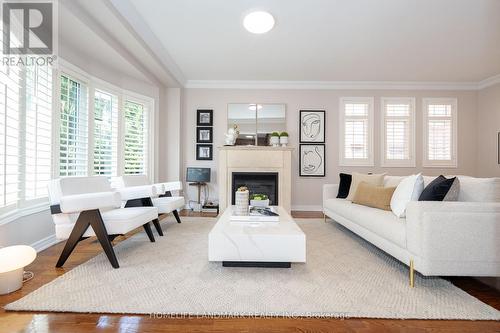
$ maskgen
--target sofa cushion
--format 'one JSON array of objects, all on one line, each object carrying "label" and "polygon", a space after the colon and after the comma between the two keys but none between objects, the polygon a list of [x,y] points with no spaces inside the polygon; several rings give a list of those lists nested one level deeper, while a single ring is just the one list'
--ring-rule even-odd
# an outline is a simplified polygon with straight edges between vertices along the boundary
[{"label": "sofa cushion", "polygon": [[403,248],[406,248],[406,236],[405,219],[397,218],[392,212],[355,204],[343,199],[329,199],[325,201],[325,208],[376,234],[385,239],[394,243]]},{"label": "sofa cushion", "polygon": [[477,178],[465,176],[458,176],[460,183],[460,189],[458,199],[458,201],[475,202],[500,202],[500,178]]},{"label": "sofa cushion", "polygon": [[340,179],[338,192],[337,197],[338,198],[345,198],[348,196],[352,180],[352,175],[343,173],[340,173],[339,176]]},{"label": "sofa cushion", "polygon": [[369,184],[365,182],[361,182],[358,187],[353,199],[353,203],[366,206],[385,210],[389,211],[390,207],[391,199],[396,187],[390,187],[376,186]]},{"label": "sofa cushion", "polygon": [[352,180],[349,192],[349,194],[346,199],[350,201],[352,201],[353,198],[356,192],[358,185],[363,181],[376,186],[383,186],[384,184],[384,180],[385,174],[363,174],[354,172],[352,175]]}]

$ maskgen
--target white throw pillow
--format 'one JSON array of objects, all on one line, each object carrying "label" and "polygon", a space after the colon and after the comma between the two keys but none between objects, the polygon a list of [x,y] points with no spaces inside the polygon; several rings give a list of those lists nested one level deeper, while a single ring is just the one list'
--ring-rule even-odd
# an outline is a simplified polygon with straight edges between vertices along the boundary
[{"label": "white throw pillow", "polygon": [[417,201],[421,194],[424,189],[424,180],[421,174],[412,175],[405,178],[400,182],[395,191],[392,197],[390,205],[393,212],[399,219],[405,217],[405,213],[407,205],[410,201]]}]

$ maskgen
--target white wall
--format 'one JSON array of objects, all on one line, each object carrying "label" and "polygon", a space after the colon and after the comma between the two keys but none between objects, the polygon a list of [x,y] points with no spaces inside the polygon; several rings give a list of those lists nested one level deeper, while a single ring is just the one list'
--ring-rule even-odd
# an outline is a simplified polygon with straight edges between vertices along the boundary
[{"label": "white wall", "polygon": [[[182,140],[184,147],[183,174],[187,166],[203,166],[212,168],[212,182],[210,186],[210,199],[216,199],[217,193],[217,149],[214,149],[214,161],[196,161],[196,108],[214,109],[214,148],[223,145],[223,139],[227,126],[227,103],[286,103],[287,112],[287,127],[290,137],[291,146],[297,148],[293,154],[292,185],[292,206],[296,209],[319,209],[321,204],[321,184],[338,182],[338,173],[343,171],[376,172],[385,172],[396,175],[404,175],[421,171],[426,175],[456,174],[476,175],[477,167],[475,159],[477,143],[476,127],[477,121],[477,91],[448,91],[354,90],[273,90],[215,89],[185,89],[183,96]],[[345,167],[339,167],[338,134],[338,120],[339,98],[343,96],[375,96],[375,165],[380,165],[380,97],[403,96],[416,97],[416,128],[417,168]],[[458,98],[458,168],[454,169],[422,168],[422,97],[451,97]],[[298,176],[298,123],[299,109],[326,109],[326,178],[310,178]],[[194,189],[187,189],[189,198],[193,200],[197,198]]]},{"label": "white wall", "polygon": [[500,177],[500,165],[498,162],[498,136],[500,132],[500,83],[484,89],[478,92],[478,139],[477,162],[478,176],[485,177]]}]

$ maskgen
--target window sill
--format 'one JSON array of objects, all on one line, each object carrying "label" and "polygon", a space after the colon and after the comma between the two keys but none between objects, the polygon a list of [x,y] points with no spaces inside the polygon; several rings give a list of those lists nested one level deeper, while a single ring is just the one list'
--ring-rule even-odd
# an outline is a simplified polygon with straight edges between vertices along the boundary
[{"label": "window sill", "polygon": [[49,205],[48,202],[43,202],[39,203],[26,207],[20,208],[15,209],[4,214],[0,215],[0,226],[8,224],[20,218],[41,212],[49,209]]}]

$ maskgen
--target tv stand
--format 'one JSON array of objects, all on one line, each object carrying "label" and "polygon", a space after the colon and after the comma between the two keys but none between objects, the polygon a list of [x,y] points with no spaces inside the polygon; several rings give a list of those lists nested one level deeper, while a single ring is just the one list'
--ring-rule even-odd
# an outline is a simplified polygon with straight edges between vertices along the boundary
[{"label": "tv stand", "polygon": [[197,199],[197,205],[200,212],[201,210],[201,188],[207,185],[207,183],[203,182],[195,182],[193,183],[189,183],[189,186],[197,186],[198,190]]}]

